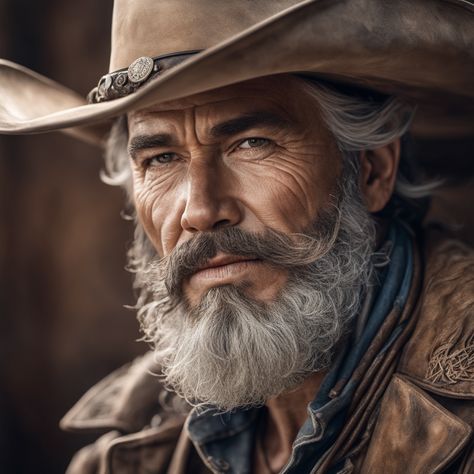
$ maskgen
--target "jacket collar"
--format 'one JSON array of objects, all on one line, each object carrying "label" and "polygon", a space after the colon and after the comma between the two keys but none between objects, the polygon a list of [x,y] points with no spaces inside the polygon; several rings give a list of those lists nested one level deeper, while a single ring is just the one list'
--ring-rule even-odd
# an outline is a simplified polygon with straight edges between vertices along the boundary
[{"label": "jacket collar", "polygon": [[464,399],[474,399],[474,319],[471,314],[474,303],[474,287],[473,283],[474,251],[458,241],[445,239],[437,232],[430,231],[426,244],[426,267],[422,297],[423,303],[414,333],[404,350],[398,368],[405,376],[427,390],[438,395]]}]

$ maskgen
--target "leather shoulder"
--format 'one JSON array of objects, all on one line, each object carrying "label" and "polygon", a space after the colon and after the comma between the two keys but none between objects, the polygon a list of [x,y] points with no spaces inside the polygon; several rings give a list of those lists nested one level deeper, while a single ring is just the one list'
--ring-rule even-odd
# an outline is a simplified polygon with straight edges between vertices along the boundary
[{"label": "leather shoulder", "polygon": [[166,472],[176,450],[178,440],[183,429],[186,410],[182,403],[177,404],[177,397],[168,393],[162,386],[159,375],[161,371],[150,352],[112,373],[89,390],[64,417],[61,421],[61,428],[68,430],[80,431],[89,430],[104,430],[109,431],[94,443],[82,449],[75,455],[68,468],[67,474],[83,474],[137,472],[151,472],[162,473]]},{"label": "leather shoulder", "polygon": [[159,375],[161,372],[159,366],[155,363],[152,351],[143,356],[113,372],[90,389],[83,396],[69,411],[60,422],[61,428],[70,431],[97,430],[117,430],[122,433],[132,433],[142,430],[145,426],[161,424],[166,419],[174,417],[181,419],[183,414],[183,405],[173,409],[174,397],[162,387]]},{"label": "leather shoulder", "polygon": [[456,240],[443,238],[439,236],[430,236],[426,243],[424,280],[419,307],[418,321],[414,331],[403,351],[399,365],[398,372],[425,388],[437,394],[450,397],[470,399],[474,399],[474,253],[472,249]]},{"label": "leather shoulder", "polygon": [[361,473],[379,473],[389,474],[412,473],[435,473],[446,472],[445,468],[458,458],[463,456],[472,434],[472,428],[463,420],[459,418],[433,399],[429,394],[399,374],[394,374],[382,398],[379,413],[366,455],[360,470]]}]

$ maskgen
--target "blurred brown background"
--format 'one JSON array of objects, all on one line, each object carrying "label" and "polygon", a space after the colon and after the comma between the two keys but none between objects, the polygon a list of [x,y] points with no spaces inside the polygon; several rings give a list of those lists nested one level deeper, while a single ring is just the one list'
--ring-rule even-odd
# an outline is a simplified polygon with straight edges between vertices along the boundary
[{"label": "blurred brown background", "polygon": [[[59,134],[42,136],[0,138],[0,324],[0,473],[63,473],[72,453],[96,437],[62,433],[58,427],[59,419],[88,388],[109,372],[147,349],[142,343],[135,342],[139,335],[134,314],[122,307],[134,301],[130,288],[130,276],[124,271],[126,247],[132,236],[132,226],[120,218],[123,200],[121,191],[102,184],[98,177],[102,165],[100,151]],[[85,95],[108,68],[109,41],[112,0],[0,0],[0,56],[28,66]],[[436,198],[432,214],[459,225],[457,233],[466,240],[474,243],[473,207],[474,197],[472,181],[474,157],[472,142],[464,141],[455,145],[422,143],[419,146],[428,171],[447,177],[447,184]]]},{"label": "blurred brown background", "polygon": [[[130,275],[124,271],[126,250],[133,228],[119,217],[123,202],[121,190],[101,184],[99,174],[102,164],[100,151],[60,134],[0,138],[0,358],[0,473],[63,473],[69,459],[76,450],[94,438],[61,432],[57,424],[63,415],[88,388],[104,376],[146,349],[145,344],[135,342],[139,335],[134,313],[122,307],[134,301],[130,286]],[[109,41],[112,0],[61,1],[57,0],[0,0],[0,56],[25,65],[50,77],[85,95],[108,68]]]}]

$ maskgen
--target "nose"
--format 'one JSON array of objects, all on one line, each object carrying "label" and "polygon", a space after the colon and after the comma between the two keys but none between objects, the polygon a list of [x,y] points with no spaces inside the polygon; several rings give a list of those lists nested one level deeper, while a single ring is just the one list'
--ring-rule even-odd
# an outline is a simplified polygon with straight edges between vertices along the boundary
[{"label": "nose", "polygon": [[224,165],[203,160],[197,161],[190,164],[188,169],[186,206],[181,218],[181,225],[184,230],[193,233],[207,231],[214,231],[222,227],[238,225],[242,218],[242,212],[237,199],[232,195],[231,191],[229,171],[224,169]]}]

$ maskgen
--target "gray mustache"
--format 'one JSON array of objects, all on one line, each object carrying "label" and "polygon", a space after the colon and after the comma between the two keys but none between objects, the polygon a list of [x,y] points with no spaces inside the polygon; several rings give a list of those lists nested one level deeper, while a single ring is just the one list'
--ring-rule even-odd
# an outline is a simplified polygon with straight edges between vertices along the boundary
[{"label": "gray mustache", "polygon": [[282,268],[295,268],[313,263],[327,253],[335,242],[339,228],[339,212],[333,213],[318,217],[317,224],[306,233],[288,234],[267,228],[263,234],[252,233],[236,227],[229,227],[213,232],[200,233],[178,247],[168,256],[155,261],[151,265],[152,269],[164,283],[168,292],[171,297],[181,297],[182,285],[185,279],[189,277],[197,271],[219,252],[238,256],[258,259]]}]

